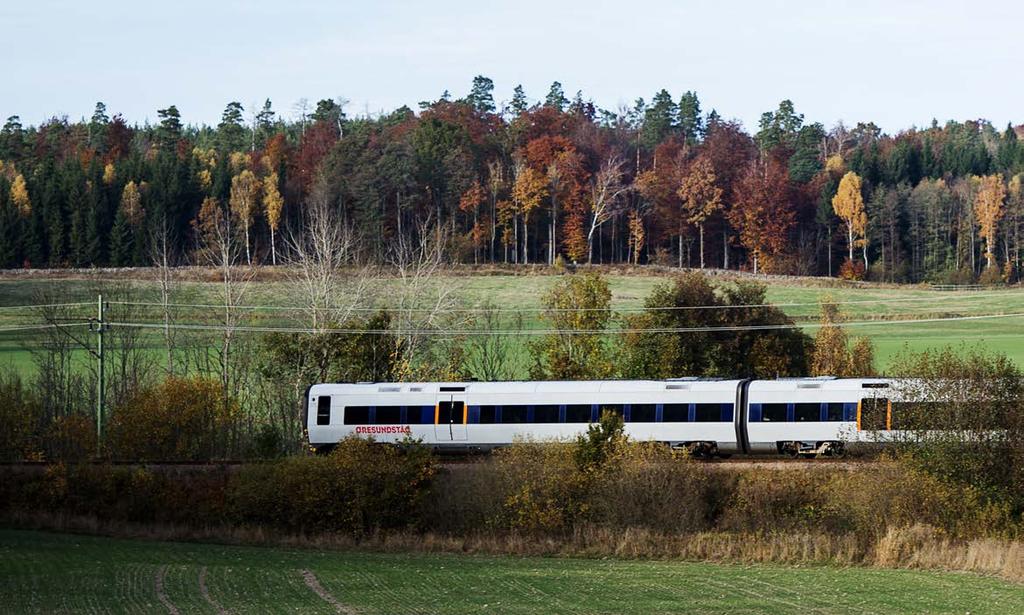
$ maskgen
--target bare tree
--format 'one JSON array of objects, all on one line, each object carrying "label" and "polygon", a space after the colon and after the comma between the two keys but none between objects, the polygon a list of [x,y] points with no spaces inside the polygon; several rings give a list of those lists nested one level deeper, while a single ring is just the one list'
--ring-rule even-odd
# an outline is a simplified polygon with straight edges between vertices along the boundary
[{"label": "bare tree", "polygon": [[633,187],[623,182],[623,170],[624,162],[619,156],[611,156],[602,165],[591,181],[591,205],[592,213],[591,224],[587,235],[588,247],[588,263],[592,262],[593,256],[593,238],[596,231],[606,222],[619,212],[619,205],[621,197]]},{"label": "bare tree", "polygon": [[172,247],[176,244],[165,215],[159,227],[154,230],[151,239],[151,260],[156,270],[159,287],[159,299],[163,329],[163,334],[166,352],[166,363],[165,370],[168,376],[173,376],[175,372],[174,354],[175,354],[177,329],[173,325],[173,319],[171,307],[171,299],[177,287],[174,275],[174,268],[177,259]]},{"label": "bare tree", "polygon": [[306,205],[301,226],[297,229],[289,229],[285,237],[287,252],[285,260],[289,267],[291,281],[303,298],[309,323],[314,330],[323,331],[334,323],[342,322],[367,303],[367,299],[374,287],[374,276],[369,267],[345,272],[345,266],[355,266],[357,241],[354,231],[343,223],[331,208],[330,192],[325,180],[319,179],[314,185]]},{"label": "bare tree", "polygon": [[429,218],[419,227],[418,243],[408,237],[397,237],[391,248],[387,259],[396,276],[394,290],[390,294],[389,302],[394,308],[396,325],[401,334],[395,337],[401,345],[409,362],[409,369],[416,369],[415,361],[427,354],[432,347],[442,347],[455,337],[438,333],[463,327],[467,324],[464,315],[460,321],[457,309],[460,304],[460,286],[451,278],[444,279],[451,269],[433,242],[447,242],[447,230],[432,229]]},{"label": "bare tree", "polygon": [[[233,364],[232,347],[240,320],[239,307],[256,272],[252,266],[241,267],[241,249],[237,231],[232,225],[232,217],[215,198],[209,197],[203,203],[198,220],[200,246],[198,256],[200,260],[217,271],[220,279],[221,301],[220,321],[217,326],[221,334],[218,346],[214,352],[212,366],[217,372],[223,389],[225,402],[239,392],[243,371]],[[201,361],[200,369],[211,371],[210,361]],[[211,358],[208,351],[204,351],[206,358]]]}]

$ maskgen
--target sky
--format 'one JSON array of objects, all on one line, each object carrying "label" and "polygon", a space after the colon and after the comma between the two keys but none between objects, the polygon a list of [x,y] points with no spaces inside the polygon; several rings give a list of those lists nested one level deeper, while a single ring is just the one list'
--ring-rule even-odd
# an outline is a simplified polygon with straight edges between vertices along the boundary
[{"label": "sky", "polygon": [[347,114],[373,114],[438,98],[445,89],[457,98],[466,94],[475,74],[493,78],[497,102],[510,100],[514,86],[521,83],[531,101],[543,99],[552,81],[560,81],[570,99],[577,90],[600,107],[614,110],[666,88],[676,99],[688,89],[698,92],[703,107],[755,130],[760,115],[789,98],[806,118],[826,125],[872,121],[889,133],[938,121],[986,118],[999,127],[1024,121],[1024,38],[1017,32],[1024,21],[1024,2],[983,0],[715,1],[441,1],[181,0],[177,2],[5,0],[0,4],[0,119],[19,114],[25,126],[66,114],[72,120],[90,116],[97,100],[132,123],[156,122],[156,110],[175,103],[186,123],[217,123],[226,104],[235,99],[248,109],[270,97],[277,113],[293,118],[298,99],[348,98]]}]

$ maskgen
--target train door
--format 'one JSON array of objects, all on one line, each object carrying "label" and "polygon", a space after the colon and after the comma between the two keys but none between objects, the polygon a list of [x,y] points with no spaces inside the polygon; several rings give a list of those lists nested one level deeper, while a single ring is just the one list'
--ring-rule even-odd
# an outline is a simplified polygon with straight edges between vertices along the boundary
[{"label": "train door", "polygon": [[890,399],[883,397],[870,397],[862,399],[858,407],[857,422],[858,430],[865,431],[881,431],[890,429],[891,413]]},{"label": "train door", "polygon": [[439,395],[435,411],[435,436],[438,441],[467,441],[467,410],[464,400],[458,399],[453,395]]}]

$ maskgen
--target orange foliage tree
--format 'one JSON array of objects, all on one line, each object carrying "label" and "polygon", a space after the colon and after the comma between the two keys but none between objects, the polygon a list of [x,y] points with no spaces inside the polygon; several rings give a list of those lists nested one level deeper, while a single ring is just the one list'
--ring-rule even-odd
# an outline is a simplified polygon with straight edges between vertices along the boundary
[{"label": "orange foliage tree", "polygon": [[995,263],[994,249],[998,222],[1004,215],[1004,203],[1007,193],[1002,174],[983,176],[974,204],[974,211],[980,226],[980,233],[985,242],[985,254],[987,267],[992,267]]},{"label": "orange foliage tree", "polygon": [[739,233],[739,242],[751,252],[754,273],[772,271],[773,260],[784,252],[789,232],[795,224],[795,213],[790,203],[788,169],[779,161],[771,157],[766,161],[751,164],[734,187],[734,207],[727,213],[729,221]]}]

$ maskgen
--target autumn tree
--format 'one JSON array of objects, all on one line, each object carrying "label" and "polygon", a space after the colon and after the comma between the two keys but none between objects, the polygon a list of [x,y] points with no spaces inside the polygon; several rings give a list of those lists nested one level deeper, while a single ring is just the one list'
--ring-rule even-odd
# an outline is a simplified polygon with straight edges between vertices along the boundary
[{"label": "autumn tree", "polygon": [[[517,212],[522,218],[523,222],[522,263],[529,264],[529,248],[528,233],[530,214],[537,209],[547,194],[548,180],[543,174],[522,163],[518,163],[515,168],[515,178],[512,193],[512,199]],[[520,249],[517,242],[516,250]]]},{"label": "autumn tree", "polygon": [[252,265],[250,246],[250,229],[256,208],[259,189],[259,181],[251,171],[247,169],[232,178],[230,192],[230,208],[231,212],[242,226],[244,235],[246,258],[247,265]]},{"label": "autumn tree", "polygon": [[624,173],[624,160],[616,156],[612,156],[603,162],[597,173],[592,176],[590,182],[590,223],[586,238],[587,244],[587,257],[588,263],[592,263],[593,257],[594,234],[602,225],[618,213],[618,207],[622,198],[632,187],[623,181]]},{"label": "autumn tree", "polygon": [[705,269],[704,226],[707,219],[722,207],[722,190],[715,183],[716,178],[710,161],[703,157],[699,157],[693,162],[678,191],[678,195],[682,200],[688,222],[697,226],[699,233],[700,269]]},{"label": "autumn tree", "polygon": [[866,270],[868,264],[866,231],[867,225],[867,220],[862,193],[862,180],[854,171],[849,171],[841,178],[837,192],[832,200],[833,209],[838,217],[846,224],[848,233],[848,260],[853,263],[853,253],[855,245],[861,245],[863,249],[864,262]]},{"label": "autumn tree", "polygon": [[32,205],[24,176],[19,173],[15,176],[11,186],[10,199],[20,216],[26,218],[30,216],[32,212]]},{"label": "autumn tree", "polygon": [[765,161],[751,164],[744,175],[735,183],[733,197],[734,205],[727,213],[728,220],[738,232],[740,242],[752,255],[754,274],[760,270],[771,271],[774,266],[775,258],[785,251],[789,234],[796,221],[796,216],[790,201],[788,171],[779,161],[770,158]]},{"label": "autumn tree", "polygon": [[483,234],[479,221],[479,208],[486,198],[485,192],[479,181],[474,181],[469,188],[461,196],[459,202],[459,210],[465,213],[472,213],[473,225],[470,231],[474,250],[474,264],[479,263],[480,248],[482,244]]},{"label": "autumn tree", "polygon": [[276,265],[276,246],[275,235],[280,223],[284,201],[278,188],[279,178],[276,172],[267,175],[263,181],[263,204],[267,223],[271,233],[270,245],[271,245],[272,264]]},{"label": "autumn tree", "polygon": [[599,379],[608,377],[613,369],[608,346],[603,332],[611,321],[611,293],[607,280],[597,273],[568,275],[555,284],[542,299],[545,311],[541,316],[553,331],[531,344],[530,349],[534,359],[531,376],[536,379],[574,380]]},{"label": "autumn tree", "polygon": [[852,370],[848,345],[848,339],[844,329],[840,325],[842,318],[839,307],[829,296],[821,301],[821,311],[820,324],[814,340],[814,349],[811,362],[811,376],[825,376],[846,377]]},{"label": "autumn tree", "polygon": [[1004,216],[1004,203],[1007,193],[1002,174],[984,176],[974,202],[974,212],[980,227],[980,233],[985,242],[986,267],[992,267],[995,263],[995,249],[997,227],[999,220]]}]

